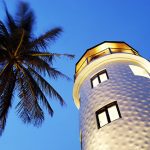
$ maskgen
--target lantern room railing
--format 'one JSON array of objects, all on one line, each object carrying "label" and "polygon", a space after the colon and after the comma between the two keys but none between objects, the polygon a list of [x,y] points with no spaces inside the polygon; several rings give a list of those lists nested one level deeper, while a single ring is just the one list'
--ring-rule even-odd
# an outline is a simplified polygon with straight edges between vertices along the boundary
[{"label": "lantern room railing", "polygon": [[94,47],[87,50],[86,52],[80,59],[76,64],[75,73],[74,79],[76,79],[76,78],[81,71],[91,62],[96,59],[104,56],[116,53],[125,53],[135,55],[139,55],[137,51],[135,50],[130,46],[124,42],[105,42],[103,43],[98,45]]}]

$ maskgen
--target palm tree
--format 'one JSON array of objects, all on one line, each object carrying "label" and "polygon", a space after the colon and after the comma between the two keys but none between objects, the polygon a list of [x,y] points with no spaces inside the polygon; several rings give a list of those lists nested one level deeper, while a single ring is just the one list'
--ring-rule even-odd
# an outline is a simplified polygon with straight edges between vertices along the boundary
[{"label": "palm tree", "polygon": [[50,105],[48,101],[47,97],[56,98],[62,106],[64,104],[64,100],[59,94],[52,86],[52,85],[45,80],[43,76],[47,75],[51,78],[55,79],[58,77],[62,77],[68,79],[68,77],[59,71],[53,68],[53,59],[56,57],[60,57],[61,55],[73,58],[73,55],[67,54],[63,54],[51,53],[47,51],[48,44],[52,41],[54,41],[58,35],[62,32],[62,28],[54,28],[48,31],[37,38],[32,34],[33,26],[35,19],[33,11],[30,9],[29,5],[21,1],[19,4],[18,10],[15,17],[11,16],[5,4],[5,9],[7,21],[5,25],[1,20],[0,23],[0,134],[2,134],[4,130],[6,123],[7,116],[13,100],[15,91],[18,93],[19,101],[16,107],[17,113],[24,123],[30,123],[36,126],[40,126],[44,119],[44,113],[41,105],[45,107],[51,116],[53,115],[53,110]]}]

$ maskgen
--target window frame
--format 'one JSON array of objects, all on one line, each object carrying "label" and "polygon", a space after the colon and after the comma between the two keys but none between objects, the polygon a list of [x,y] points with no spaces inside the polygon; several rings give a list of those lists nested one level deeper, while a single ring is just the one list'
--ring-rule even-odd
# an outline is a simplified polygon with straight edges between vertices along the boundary
[{"label": "window frame", "polygon": [[[90,79],[91,83],[91,87],[94,88],[93,84],[93,80],[96,78],[98,78],[99,85],[101,83],[102,83],[100,79],[100,75],[106,73],[107,79],[108,81],[109,77],[107,72],[105,68],[104,70],[101,71],[96,74]],[[105,81],[104,80],[104,82],[105,82]]]},{"label": "window frame", "polygon": [[[108,124],[116,120],[118,120],[116,119],[112,121],[111,121],[108,110],[109,108],[115,105],[116,106],[119,117],[118,119],[119,119],[122,118],[121,113],[119,109],[119,107],[117,101],[113,101],[115,102],[112,102],[106,105],[95,112],[96,117],[97,127],[99,129]],[[102,126],[100,125],[100,121],[98,117],[99,114],[105,112],[106,114],[107,119],[108,123]]]}]

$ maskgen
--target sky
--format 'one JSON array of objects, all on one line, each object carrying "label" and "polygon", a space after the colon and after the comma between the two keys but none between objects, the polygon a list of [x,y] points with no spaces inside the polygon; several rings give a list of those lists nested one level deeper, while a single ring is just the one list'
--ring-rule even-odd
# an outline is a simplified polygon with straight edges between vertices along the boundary
[{"label": "sky", "polygon": [[[123,0],[125,1],[117,0],[41,0],[26,0],[30,5],[30,7],[34,10],[36,18],[36,24],[34,30],[35,35],[37,36],[54,27],[62,27],[64,31],[58,39],[48,47],[50,52],[65,53],[75,54],[75,59],[71,60],[65,58],[57,59],[53,66],[69,76],[72,80],[69,82],[63,79],[59,79],[56,81],[49,79],[48,80],[62,96],[65,99],[66,105],[62,108],[56,100],[50,99],[50,103],[54,110],[54,115],[52,118],[46,113],[45,121],[41,127],[37,128],[30,125],[25,125],[17,115],[16,116],[15,106],[17,99],[15,96],[12,108],[9,112],[7,123],[4,133],[0,138],[0,150],[61,150],[80,150],[79,125],[79,113],[73,102],[72,91],[74,82],[73,78],[76,63],[87,49],[104,41],[123,41],[127,43],[137,50],[141,55],[147,59],[150,59],[150,0]],[[19,0],[5,0],[10,13],[14,14]],[[0,20],[5,21],[5,15],[2,0],[0,0]]]}]

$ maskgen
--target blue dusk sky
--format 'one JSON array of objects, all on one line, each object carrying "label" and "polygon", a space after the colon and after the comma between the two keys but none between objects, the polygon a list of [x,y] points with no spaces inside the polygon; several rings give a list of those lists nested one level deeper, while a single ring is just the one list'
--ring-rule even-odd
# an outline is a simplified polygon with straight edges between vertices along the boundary
[{"label": "blue dusk sky", "polygon": [[[63,79],[59,79],[56,81],[46,78],[62,96],[65,99],[66,105],[62,108],[57,101],[50,99],[50,102],[55,112],[52,118],[46,113],[45,121],[40,128],[36,128],[31,125],[25,125],[16,114],[15,106],[18,101],[17,97],[14,97],[14,102],[12,108],[9,112],[7,123],[4,133],[0,138],[0,150],[80,150],[79,129],[79,113],[73,102],[72,91],[74,82],[73,79],[75,64],[86,50],[87,49],[104,41],[125,41],[134,48],[144,57],[148,59],[150,58],[150,0],[26,0],[34,11],[36,18],[36,24],[34,30],[35,35],[37,36],[49,29],[59,26],[63,28],[64,31],[58,39],[49,48],[50,52],[67,53],[75,54],[75,59],[71,60],[64,58],[55,60],[54,67],[58,69],[69,76],[73,80],[68,82]],[[9,10],[13,15],[15,11],[19,0],[5,0]],[[5,15],[2,0],[0,0],[0,20],[5,20]]]}]

